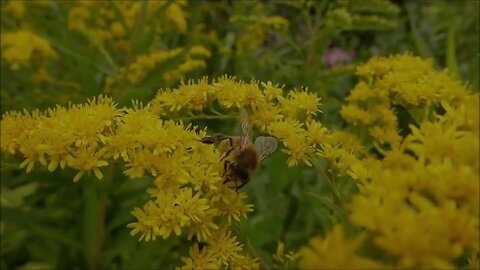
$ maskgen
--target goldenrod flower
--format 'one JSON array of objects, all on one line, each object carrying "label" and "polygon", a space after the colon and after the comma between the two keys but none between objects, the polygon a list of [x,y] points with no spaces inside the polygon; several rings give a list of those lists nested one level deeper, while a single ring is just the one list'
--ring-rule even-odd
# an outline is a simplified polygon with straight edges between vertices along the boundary
[{"label": "goldenrod flower", "polygon": [[80,146],[77,151],[72,152],[70,156],[67,157],[67,164],[71,167],[80,171],[74,176],[73,182],[79,181],[85,172],[89,171],[93,171],[95,175],[98,179],[102,179],[103,175],[99,168],[108,165],[107,161],[103,160],[106,149],[104,148],[98,149],[93,145],[86,146]]},{"label": "goldenrod flower", "polygon": [[68,21],[67,26],[69,30],[78,31],[82,31],[86,30],[86,25],[85,21],[89,19],[90,15],[91,15],[89,10],[86,7],[82,6],[76,6],[71,9],[68,14]]},{"label": "goldenrod flower", "polygon": [[279,100],[283,111],[285,112],[286,116],[301,120],[310,119],[310,117],[315,116],[319,110],[319,106],[321,105],[320,100],[314,93],[310,93],[305,91],[290,91],[288,95],[288,99]]},{"label": "goldenrod flower", "polygon": [[258,83],[251,83],[249,84],[245,84],[245,101],[244,106],[248,106],[252,108],[255,108],[257,104],[259,104],[265,99],[263,94],[258,85]]},{"label": "goldenrod flower", "polygon": [[[315,152],[315,148],[309,143],[318,144],[326,137],[328,130],[319,126],[313,119],[309,121],[308,131],[302,127],[305,117],[309,119],[316,115],[319,110],[320,100],[315,94],[304,91],[294,92],[286,97],[281,97],[282,89],[269,83],[235,81],[235,78],[224,76],[213,82],[209,85],[205,77],[197,82],[190,81],[186,84],[182,84],[176,89],[167,89],[159,91],[152,104],[152,111],[157,111],[163,114],[168,111],[173,111],[186,113],[190,110],[195,111],[203,110],[216,101],[223,109],[240,108],[248,108],[251,112],[251,123],[278,138],[288,147],[287,151],[291,156],[288,163],[291,167],[301,161],[310,165],[307,157]],[[294,112],[285,109],[287,103]],[[262,90],[259,85],[263,86]]]},{"label": "goldenrod flower", "polygon": [[190,257],[182,257],[181,259],[184,264],[182,267],[176,267],[177,270],[200,269],[217,269],[221,267],[217,259],[213,257],[209,250],[205,248],[200,251],[198,244],[194,244],[194,245],[190,247],[189,253]]},{"label": "goldenrod flower", "polygon": [[[108,152],[115,158],[122,157],[127,163],[125,174],[131,177],[138,177],[150,174],[156,177],[154,183],[155,187],[147,191],[154,199],[141,209],[136,209],[133,213],[139,221],[129,225],[132,229],[132,234],[141,233],[141,239],[153,239],[159,236],[168,237],[173,233],[180,234],[184,231],[189,231],[186,238],[208,243],[202,250],[192,247],[191,258],[184,258],[185,268],[194,265],[229,265],[236,269],[247,269],[251,267],[258,267],[258,260],[241,253],[242,248],[227,228],[254,209],[253,206],[245,203],[246,197],[245,193],[238,193],[224,184],[221,175],[223,168],[219,162],[220,154],[215,147],[197,142],[205,135],[205,131],[195,131],[171,121],[163,121],[155,117],[155,112],[166,118],[170,111],[180,115],[195,115],[200,111],[208,110],[217,101],[221,109],[246,108],[251,111],[251,123],[258,127],[268,129],[267,131],[281,140],[287,148],[285,151],[290,154],[288,165],[297,164],[301,161],[310,165],[309,160],[318,149],[311,144],[320,145],[327,136],[328,130],[312,119],[304,129],[304,123],[292,117],[287,117],[282,110],[280,102],[287,99],[293,104],[302,103],[306,99],[313,99],[313,102],[303,104],[302,111],[311,118],[318,110],[319,100],[315,95],[304,92],[286,97],[281,97],[281,89],[263,84],[264,89],[260,88],[260,83],[255,81],[247,82],[237,81],[233,78],[224,76],[208,84],[207,78],[182,84],[175,89],[162,89],[148,106],[125,110],[126,113],[118,123],[117,131],[106,139]],[[187,199],[181,204],[170,194],[184,194]],[[266,89],[270,90],[268,99],[265,94]]]},{"label": "goldenrod flower", "polygon": [[298,134],[298,135],[289,137],[283,141],[284,144],[287,149],[283,150],[285,152],[290,155],[290,156],[287,162],[288,166],[290,167],[298,164],[299,161],[303,161],[306,165],[311,166],[311,162],[309,161],[309,157],[314,153],[314,149],[312,145],[306,140],[305,136]]},{"label": "goldenrod flower", "polygon": [[[323,238],[313,238],[309,247],[304,247],[299,252],[304,255],[299,264],[300,268],[336,267],[347,268],[353,267],[368,268],[390,267],[405,268],[456,268],[456,260],[480,249],[478,241],[472,240],[479,237],[479,204],[480,196],[478,174],[480,163],[479,123],[479,105],[478,94],[470,94],[459,82],[452,79],[444,72],[435,71],[431,62],[408,55],[373,58],[366,64],[358,68],[357,73],[363,79],[353,90],[340,114],[349,122],[354,124],[358,134],[343,132],[332,132],[325,136],[317,155],[327,159],[340,174],[346,174],[357,182],[359,191],[348,206],[350,220],[353,224],[364,228],[364,235],[347,243],[337,226]],[[418,125],[411,125],[409,134],[401,136],[397,126],[398,122],[393,106],[402,106],[416,118]],[[387,254],[386,265],[359,257],[354,253],[361,247],[372,248],[371,244]],[[432,106],[441,106],[444,112],[428,113]],[[336,262],[330,254],[346,254],[351,257],[343,257]],[[366,235],[370,235],[373,241],[366,243],[360,241]],[[369,154],[368,148],[378,151],[378,155]],[[323,257],[324,249],[328,251],[328,257]],[[343,262],[356,262],[352,265],[344,265]]]},{"label": "goldenrod flower", "polygon": [[252,124],[261,128],[264,130],[268,130],[271,124],[278,122],[284,117],[281,113],[281,109],[275,104],[269,103],[263,103],[257,102],[256,107],[250,116],[250,120]]},{"label": "goldenrod flower", "polygon": [[221,216],[226,216],[229,223],[232,222],[232,217],[236,221],[240,221],[240,216],[246,217],[247,212],[253,212],[253,205],[247,205],[243,202],[246,198],[246,194],[240,193],[238,195],[224,196],[221,201],[216,203],[216,207]]},{"label": "goldenrod flower", "polygon": [[298,265],[300,269],[331,269],[335,268],[348,269],[383,269],[382,265],[366,258],[359,257],[356,253],[365,238],[365,235],[357,237],[347,237],[343,231],[342,226],[336,225],[324,238],[320,237],[316,237],[311,239],[308,246],[304,247],[299,250],[300,257]]},{"label": "goldenrod flower", "polygon": [[360,124],[369,125],[373,124],[375,116],[371,113],[366,110],[361,108],[358,106],[354,104],[348,104],[343,106],[340,113],[343,118],[348,121],[354,125]]},{"label": "goldenrod flower", "polygon": [[44,83],[51,84],[54,80],[52,77],[44,67],[43,67],[39,69],[33,74],[32,74],[31,78],[34,83],[38,85]]},{"label": "goldenrod flower", "polygon": [[305,131],[303,128],[303,124],[298,121],[299,120],[290,119],[286,119],[283,121],[279,121],[275,122],[270,125],[269,126],[269,132],[272,134],[276,137],[281,139],[284,140],[296,135],[300,134],[304,135]]},{"label": "goldenrod flower", "polygon": [[463,137],[468,136],[465,131],[459,130],[456,125],[446,125],[436,122],[435,123],[429,122],[422,122],[419,129],[411,125],[410,127],[412,135],[408,137],[408,149],[412,150],[417,156],[423,159],[426,158],[432,162],[439,162],[446,158],[452,159],[455,161],[459,159],[456,163],[462,163],[461,160],[462,159],[469,156],[457,150],[464,143],[470,143],[472,140],[464,140]]},{"label": "goldenrod flower", "polygon": [[14,18],[19,19],[25,18],[24,17],[26,12],[26,8],[25,6],[26,2],[24,1],[9,1],[1,10],[8,14],[12,14]]},{"label": "goldenrod flower", "polygon": [[308,121],[307,123],[306,121],[307,135],[307,139],[309,144],[315,147],[317,145],[321,145],[327,142],[328,141],[329,133],[330,133],[329,129],[324,126],[319,122],[313,121]]},{"label": "goldenrod flower", "polygon": [[218,230],[216,235],[212,237],[207,241],[210,245],[209,250],[211,256],[218,260],[221,265],[228,265],[229,260],[235,260],[242,259],[244,256],[240,253],[242,250],[242,245],[236,240],[236,236],[232,236],[231,231]]},{"label": "goldenrod flower", "polygon": [[211,57],[211,53],[209,50],[204,47],[200,45],[197,45],[190,48],[189,52],[189,56],[197,56],[206,58],[210,58]]},{"label": "goldenrod flower", "polygon": [[260,269],[260,259],[255,257],[251,256],[247,254],[240,258],[234,258],[229,265],[231,269],[238,270],[256,270]]},{"label": "goldenrod flower", "polygon": [[270,16],[265,19],[266,23],[270,25],[274,28],[277,29],[287,29],[290,23],[286,18],[279,16]]},{"label": "goldenrod flower", "polygon": [[25,112],[24,114],[17,112],[8,112],[4,114],[1,121],[2,127],[0,130],[1,134],[0,138],[1,142],[1,147],[2,151],[7,151],[12,154],[15,154],[19,147],[20,143],[30,140],[27,136],[32,132],[30,131],[35,129],[39,121],[43,115],[38,112],[40,111],[34,111],[31,113]]},{"label": "goldenrod flower", "polygon": [[275,254],[273,256],[273,261],[274,259],[276,266],[277,264],[279,268],[287,268],[285,269],[291,268],[295,265],[297,261],[300,257],[300,254],[291,251],[286,254],[284,253],[285,246],[283,242],[279,241],[277,245],[277,249]]},{"label": "goldenrod flower", "polygon": [[[374,57],[365,64],[358,67],[357,73],[363,80],[356,85],[347,98],[349,103],[342,107],[341,114],[351,124],[366,126],[373,139],[382,144],[386,143],[397,146],[401,140],[398,129],[398,121],[393,106],[398,105],[404,106],[408,109],[413,109],[420,106],[428,106],[432,104],[444,102],[456,104],[465,100],[467,93],[460,83],[450,78],[446,71],[438,72],[433,69],[433,64],[430,60],[426,61],[408,54],[389,57]],[[420,122],[426,115],[415,115]]]},{"label": "goldenrod flower", "polygon": [[219,78],[217,82],[213,83],[214,88],[215,86],[216,93],[215,91],[216,98],[221,105],[227,108],[234,106],[238,108],[243,107],[245,100],[245,91],[243,87],[243,82],[238,83],[233,80],[236,78],[226,77],[227,76]]},{"label": "goldenrod flower", "polygon": [[126,34],[126,32],[123,26],[120,22],[114,22],[110,25],[110,29],[113,36],[118,37],[120,38],[125,36]]},{"label": "goldenrod flower", "polygon": [[27,30],[21,30],[14,32],[1,33],[1,44],[2,56],[6,61],[10,63],[10,67],[12,70],[16,70],[22,67],[27,67],[36,58],[47,60],[50,59],[58,59],[58,55],[50,45],[48,41],[41,37]]},{"label": "goldenrod flower", "polygon": [[181,33],[182,32],[186,32],[187,28],[186,16],[185,16],[184,12],[181,7],[185,5],[187,1],[177,1],[168,5],[167,10],[166,8],[165,14],[169,20],[173,22],[177,26]]},{"label": "goldenrod flower", "polygon": [[205,267],[213,269],[218,269],[224,267],[230,267],[233,269],[259,269],[259,262],[257,258],[252,258],[249,256],[242,253],[242,245],[236,241],[236,236],[232,236],[231,231],[225,231],[224,228],[216,231],[215,235],[208,240],[208,245],[204,246],[201,251],[195,243],[190,249],[190,257],[182,257],[182,261],[186,264],[178,269],[194,269],[197,267],[201,268]]},{"label": "goldenrod flower", "polygon": [[283,93],[283,89],[277,85],[273,85],[273,83],[269,81],[267,82],[262,82],[261,84],[264,90],[265,96],[267,100],[267,101],[271,101],[275,99],[279,100],[279,99],[283,98],[282,91]]}]

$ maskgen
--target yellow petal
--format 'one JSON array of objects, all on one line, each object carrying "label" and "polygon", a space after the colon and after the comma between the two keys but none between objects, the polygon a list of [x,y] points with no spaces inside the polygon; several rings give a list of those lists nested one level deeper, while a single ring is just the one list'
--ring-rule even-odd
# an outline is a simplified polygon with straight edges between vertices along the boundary
[{"label": "yellow petal", "polygon": [[103,160],[99,160],[101,161],[97,161],[96,166],[96,167],[100,167],[107,166],[108,164],[108,162]]},{"label": "yellow petal", "polygon": [[27,166],[27,173],[31,171],[34,167],[35,162],[34,161],[30,161]]},{"label": "yellow petal", "polygon": [[47,169],[51,172],[52,172],[58,167],[59,161],[57,158],[56,159],[52,159],[48,165]]},{"label": "yellow petal", "polygon": [[75,182],[79,181],[83,175],[85,171],[79,171],[75,176],[73,180]]},{"label": "yellow petal", "polygon": [[93,171],[95,175],[98,179],[102,179],[103,177],[103,175],[101,171],[97,168],[93,169]]}]

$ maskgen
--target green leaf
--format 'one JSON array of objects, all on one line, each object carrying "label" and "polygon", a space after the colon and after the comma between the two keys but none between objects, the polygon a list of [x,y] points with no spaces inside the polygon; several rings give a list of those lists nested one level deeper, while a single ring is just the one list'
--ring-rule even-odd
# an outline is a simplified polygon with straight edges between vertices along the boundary
[{"label": "green leaf", "polygon": [[92,57],[89,57],[83,52],[78,48],[76,48],[71,44],[63,43],[55,37],[51,36],[46,36],[47,40],[57,49],[68,56],[70,56],[75,59],[84,64],[90,65],[98,70],[104,74],[113,74],[113,72],[108,66],[100,65],[96,59]]},{"label": "green leaf", "polygon": [[17,268],[15,269],[20,270],[48,270],[54,268],[54,266],[48,263],[44,262],[31,261],[24,264]]},{"label": "green leaf", "polygon": [[265,161],[265,165],[267,168],[269,183],[268,182],[269,187],[272,191],[272,193],[277,194],[288,187],[293,180],[301,178],[301,167],[297,166],[288,169],[287,162],[288,156],[283,153],[276,153],[269,158],[269,159]]},{"label": "green leaf", "polygon": [[461,76],[456,55],[456,50],[455,27],[455,23],[451,23],[448,28],[447,33],[446,55],[446,64],[449,72],[453,77],[457,79],[461,79]]},{"label": "green leaf", "polygon": [[83,203],[84,207],[83,211],[82,228],[82,242],[85,256],[85,260],[88,265],[93,266],[96,249],[99,225],[100,205],[100,201],[98,191],[95,184],[96,179],[90,178],[82,179],[83,191]]},{"label": "green leaf", "polygon": [[127,37],[130,33],[131,29],[129,29],[127,24],[125,18],[119,8],[118,3],[117,1],[111,1],[111,2],[115,16],[120,22],[125,30]]},{"label": "green leaf", "polygon": [[347,214],[344,211],[344,210],[337,205],[329,198],[320,196],[314,193],[310,192],[305,192],[305,194],[309,195],[315,198],[328,208],[333,211],[333,212],[342,223],[345,227],[350,233],[354,233],[355,231],[354,227],[349,223]]},{"label": "green leaf", "polygon": [[121,95],[117,98],[119,106],[127,106],[127,107],[131,106],[132,102],[132,100],[137,100],[146,103],[151,99],[154,95],[153,91],[145,88],[143,87],[128,87],[123,91]]},{"label": "green leaf", "polygon": [[1,205],[5,207],[12,207],[12,208],[21,206],[24,202],[24,198],[34,193],[38,188],[38,183],[30,183],[23,185],[13,189],[3,188],[2,189],[0,193],[1,194],[0,201]]},{"label": "green leaf", "polygon": [[2,217],[2,221],[14,224],[34,234],[40,235],[51,241],[55,241],[74,249],[79,252],[83,249],[80,244],[68,235],[62,232],[60,228],[56,229],[52,229],[51,227],[44,226],[39,223],[39,219],[37,215],[30,211],[23,211],[18,209],[7,207],[2,206],[1,209]]},{"label": "green leaf", "polygon": [[156,32],[156,28],[155,25],[152,25],[147,33],[142,35],[135,41],[134,46],[132,50],[135,55],[145,53],[149,48],[152,44],[154,40]]},{"label": "green leaf", "polygon": [[426,41],[425,41],[419,32],[414,21],[413,14],[414,11],[412,9],[415,7],[407,5],[406,8],[407,13],[411,30],[411,39],[412,39],[418,54],[423,58],[431,58],[432,54],[428,46]]}]

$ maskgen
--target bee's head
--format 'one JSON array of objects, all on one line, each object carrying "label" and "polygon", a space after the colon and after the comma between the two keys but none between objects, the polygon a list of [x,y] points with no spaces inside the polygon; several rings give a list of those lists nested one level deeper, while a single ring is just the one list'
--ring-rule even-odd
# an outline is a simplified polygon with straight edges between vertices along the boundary
[{"label": "bee's head", "polygon": [[240,164],[233,162],[235,163],[231,163],[230,168],[236,175],[244,180],[248,179],[249,178],[249,174],[247,170],[241,166],[240,165]]}]

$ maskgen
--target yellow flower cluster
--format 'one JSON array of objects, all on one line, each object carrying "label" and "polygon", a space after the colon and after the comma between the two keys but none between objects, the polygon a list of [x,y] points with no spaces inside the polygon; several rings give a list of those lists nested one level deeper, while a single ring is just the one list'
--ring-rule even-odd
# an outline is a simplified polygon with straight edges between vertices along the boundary
[{"label": "yellow flower cluster", "polygon": [[382,265],[375,262],[375,261],[364,258],[357,255],[355,253],[359,248],[367,235],[362,235],[355,237],[347,237],[341,226],[337,224],[324,238],[320,237],[315,237],[310,240],[308,246],[302,247],[299,251],[301,258],[298,264],[300,269],[379,269],[383,269]]},{"label": "yellow flower cluster", "polygon": [[205,69],[207,66],[205,59],[211,57],[210,51],[201,45],[197,45],[192,47],[187,51],[186,55],[183,60],[178,66],[171,70],[164,73],[162,77],[166,81],[167,85],[169,85],[174,82],[178,80],[183,80],[186,74],[193,71],[201,69]]},{"label": "yellow flower cluster", "polygon": [[[130,1],[109,2],[95,1],[77,1],[73,7],[69,9],[67,26],[71,31],[75,31],[84,34],[92,34],[96,40],[103,44],[108,44],[117,49],[128,52],[132,49],[130,39],[131,31],[139,26],[139,18],[142,17],[146,24],[153,27],[156,33],[161,33],[164,26],[162,23],[172,23],[182,33],[186,32],[187,28],[186,16],[181,8],[187,3],[184,1],[174,1],[170,3],[163,1],[149,1],[144,4],[140,2]],[[159,16],[158,12],[160,12],[166,20],[158,20]],[[121,15],[121,21],[115,11],[116,9]]]},{"label": "yellow flower cluster", "polygon": [[[10,16],[17,20],[21,20],[25,18],[26,14],[28,13],[27,4],[30,5],[35,5],[35,8],[39,8],[48,6],[50,2],[46,1],[37,1],[17,0],[6,0],[8,1],[3,1],[3,5],[1,11],[4,15],[10,17]],[[28,25],[27,23],[24,25]]]},{"label": "yellow flower cluster", "polygon": [[397,24],[393,17],[400,13],[400,8],[395,4],[386,0],[376,0],[364,1],[346,0],[344,1],[338,1],[333,3],[332,8],[326,13],[326,25],[328,28],[349,30],[358,29],[364,30],[365,29],[387,29],[396,27]]},{"label": "yellow flower cluster", "polygon": [[[226,110],[243,108],[247,108],[251,113],[250,117],[253,125],[281,140],[286,148],[284,151],[290,155],[288,165],[293,166],[302,162],[311,166],[311,159],[316,159],[313,154],[320,150],[329,132],[327,128],[313,118],[319,113],[320,99],[315,93],[302,90],[292,90],[285,98],[282,94],[282,88],[269,82],[265,83],[237,81],[231,77],[222,77],[209,84],[206,78],[202,79],[197,82],[190,81],[181,85],[175,89],[167,89],[160,91],[152,102],[152,109],[162,115],[178,114],[185,115],[205,110],[215,112],[216,103]],[[217,115],[221,118],[224,115]]]},{"label": "yellow flower cluster", "polygon": [[108,164],[105,160],[105,145],[106,136],[116,120],[121,114],[121,110],[116,108],[112,99],[100,96],[91,100],[87,104],[71,105],[67,108],[58,106],[45,112],[36,111],[29,113],[10,112],[5,114],[1,122],[1,150],[14,154],[18,151],[25,158],[20,167],[26,167],[27,172],[32,170],[36,161],[47,167],[49,171],[54,171],[59,165],[64,169],[67,165],[79,171],[73,181],[78,181],[85,172],[93,171],[98,178],[102,178],[102,174],[99,168]]},{"label": "yellow flower cluster", "polygon": [[290,251],[289,252],[285,254],[285,247],[284,243],[279,241],[277,246],[277,250],[275,254],[273,255],[274,265],[276,267],[278,267],[278,269],[291,269],[296,263],[296,262],[299,258],[300,254]]},{"label": "yellow flower cluster", "polygon": [[20,19],[24,18],[26,11],[25,2],[23,1],[10,1],[1,9],[6,13],[7,13],[11,14],[14,18],[19,19]]},{"label": "yellow flower cluster", "polygon": [[[376,264],[366,265],[363,260],[344,260],[354,263],[351,267],[364,268],[386,267],[451,269],[457,267],[458,259],[480,252],[479,241],[480,161],[479,152],[480,108],[479,95],[470,93],[458,82],[450,78],[445,71],[439,72],[433,69],[431,62],[408,55],[374,58],[356,70],[362,79],[352,91],[341,113],[347,121],[356,124],[360,135],[365,125],[374,139],[374,147],[380,154],[373,155],[362,149],[368,149],[368,138],[353,140],[340,139],[345,143],[342,148],[351,148],[350,153],[336,157],[329,149],[338,133],[331,133],[331,144],[325,144],[324,158],[338,158],[337,164],[358,184],[359,192],[347,206],[351,223],[364,229],[370,241],[354,240],[355,247],[349,248],[342,238],[331,240],[338,236],[337,228],[326,235],[324,240],[314,237],[310,247],[300,250],[302,257],[299,264],[301,268],[339,266],[340,261],[329,264],[331,257],[323,259],[323,248],[328,247],[328,255],[345,256],[357,256],[358,249],[364,245],[382,252],[384,256],[376,258]],[[404,106],[419,122],[411,124],[407,135],[402,137],[397,126],[398,120],[392,105]],[[340,242],[336,251],[329,247],[326,241]],[[374,132],[375,127],[384,130],[381,136]],[[376,143],[390,143],[382,147]],[[362,139],[366,146],[359,144]]]},{"label": "yellow flower cluster", "polygon": [[[98,178],[102,177],[101,167],[108,165],[111,160],[121,160],[127,165],[124,172],[129,178],[152,177],[153,185],[147,192],[151,198],[142,208],[135,208],[132,213],[138,220],[128,225],[133,235],[140,234],[140,239],[146,241],[183,235],[193,243],[181,269],[229,267],[235,269],[259,268],[259,260],[248,255],[232,231],[233,224],[254,208],[246,202],[246,194],[231,189],[222,183],[223,166],[219,161],[221,153],[213,146],[198,141],[208,133],[181,122],[196,119],[216,119],[237,118],[239,109],[248,109],[253,126],[281,140],[289,157],[287,163],[292,166],[302,163],[319,168],[318,156],[324,158],[344,177],[350,177],[357,185],[359,191],[347,205],[351,224],[365,229],[361,235],[347,236],[339,225],[324,236],[312,238],[308,247],[300,248],[298,264],[302,269],[329,267],[383,268],[388,267],[411,268],[453,268],[457,260],[479,251],[479,192],[480,146],[479,141],[479,96],[469,93],[464,86],[448,77],[447,73],[434,71],[431,62],[407,55],[375,59],[357,69],[361,80],[351,93],[341,113],[348,122],[353,123],[361,137],[352,132],[340,131],[331,132],[316,120],[321,100],[312,92],[295,88],[284,95],[283,88],[269,82],[241,81],[225,76],[209,82],[207,78],[183,83],[175,89],[162,89],[147,106],[135,102],[132,108],[118,108],[110,98],[100,96],[84,104],[57,107],[44,112],[11,112],[2,116],[0,149],[12,154],[19,153],[25,157],[21,165],[30,171],[37,161],[52,171],[59,166],[77,169],[76,181],[86,173],[93,172]],[[414,118],[406,135],[400,135],[398,115],[393,106],[404,107]],[[284,254],[280,244],[274,259],[278,264],[295,263],[298,257],[295,253]],[[385,256],[373,258],[358,253],[365,247],[382,252]],[[333,181],[327,179],[338,200],[340,192]],[[206,54],[201,48],[191,49],[192,56]],[[375,127],[384,130],[383,137],[375,133]],[[348,109],[357,106],[359,113],[348,113]]]},{"label": "yellow flower cluster", "polygon": [[237,57],[244,57],[248,53],[252,52],[262,45],[267,35],[273,31],[284,32],[288,30],[290,23],[286,18],[279,16],[265,16],[265,6],[259,3],[250,11],[255,15],[243,16],[234,16],[230,19],[232,23],[236,23],[244,27],[243,28],[235,42],[237,48],[235,51]]},{"label": "yellow flower cluster", "polygon": [[117,83],[121,83],[120,79],[127,79],[129,83],[135,85],[139,83],[144,79],[148,72],[155,68],[155,66],[175,57],[179,55],[182,51],[182,49],[175,49],[167,51],[161,50],[156,50],[149,54],[137,56],[136,60],[129,65],[119,69],[115,77],[108,77],[106,81],[107,88],[110,89]]},{"label": "yellow flower cluster", "polygon": [[[77,182],[86,172],[93,172],[100,180],[103,176],[100,168],[107,165],[110,159],[122,159],[126,164],[125,173],[130,179],[149,175],[154,177],[154,187],[147,190],[152,199],[141,208],[135,208],[132,213],[139,221],[128,225],[132,230],[132,235],[141,234],[140,239],[153,240],[157,237],[166,238],[173,234],[180,235],[184,229],[188,238],[207,244],[200,253],[209,257],[209,262],[219,267],[223,265],[258,265],[257,259],[252,258],[242,252],[242,246],[229,229],[231,225],[252,210],[252,205],[245,204],[246,194],[231,189],[224,185],[221,175],[223,168],[219,162],[220,154],[213,146],[201,143],[200,139],[205,136],[205,131],[197,131],[190,126],[168,120],[162,120],[146,106],[137,103],[131,108],[118,109],[112,99],[100,96],[85,104],[71,105],[67,108],[58,106],[45,112],[20,113],[12,112],[5,114],[1,122],[1,149],[12,154],[18,152],[25,157],[20,167],[26,167],[30,172],[37,161],[52,171],[59,167],[64,168],[68,166],[78,171],[74,178]],[[185,259],[187,264],[200,265],[196,258]]]},{"label": "yellow flower cluster", "polygon": [[135,208],[132,213],[138,220],[130,225],[132,235],[140,234],[140,238],[147,241],[186,233],[187,238],[203,244],[201,249],[196,245],[192,246],[189,257],[184,258],[185,267],[205,268],[214,265],[218,268],[228,265],[233,268],[244,269],[259,268],[259,261],[244,253],[242,246],[230,230],[232,224],[251,211],[253,206],[245,203],[246,195],[231,189],[224,184],[221,176],[224,168],[219,160],[221,154],[214,146],[204,144],[199,141],[207,132],[169,119],[178,114],[187,120],[193,111],[214,112],[211,116],[197,113],[196,117],[237,117],[218,113],[213,107],[219,107],[226,111],[245,108],[251,112],[252,123],[282,140],[290,157],[289,164],[293,165],[303,160],[307,165],[313,156],[307,156],[320,147],[320,143],[329,131],[313,119],[319,110],[320,100],[315,94],[300,90],[291,91],[285,98],[282,94],[282,88],[270,83],[244,82],[228,77],[222,77],[210,83],[204,78],[195,83],[191,81],[173,90],[168,89],[160,91],[154,100],[145,106],[135,103],[132,108],[117,108],[112,99],[100,96],[85,104],[71,105],[67,108],[58,106],[45,112],[20,113],[12,112],[5,114],[1,122],[1,150],[14,154],[18,152],[25,157],[21,166],[31,171],[37,161],[52,171],[59,167],[70,167],[78,171],[73,181],[77,181],[86,173],[93,172],[98,178],[102,178],[101,167],[108,165],[111,160],[121,160],[126,164],[124,173],[130,178],[149,176],[154,178],[153,187],[147,190],[152,199],[141,208]]},{"label": "yellow flower cluster", "polygon": [[58,55],[50,45],[48,41],[28,30],[21,30],[14,32],[1,33],[1,46],[2,58],[6,60],[9,63],[12,70],[16,70],[23,67],[28,67],[32,62],[39,61],[43,61],[51,59],[58,59]]},{"label": "yellow flower cluster", "polygon": [[190,248],[189,257],[182,257],[183,266],[175,268],[178,270],[199,269],[222,269],[227,266],[231,269],[245,270],[252,269],[259,269],[259,258],[252,258],[248,255],[243,255],[239,253],[242,249],[241,245],[236,240],[236,236],[231,236],[230,232],[224,232],[223,230],[219,230],[208,242],[207,240],[208,245],[200,250],[197,244],[195,244]]},{"label": "yellow flower cluster", "polygon": [[183,76],[188,73],[197,69],[206,68],[205,58],[209,58],[211,55],[210,51],[202,46],[198,45],[187,50],[180,48],[169,50],[163,50],[157,49],[150,53],[137,56],[136,60],[129,65],[119,68],[116,75],[106,79],[106,85],[107,89],[113,89],[118,88],[119,85],[124,85],[125,81],[132,85],[139,85],[154,69],[167,62],[167,65],[175,65],[174,63],[178,61],[178,59],[182,58],[182,62],[162,74],[162,78],[165,80],[167,85],[177,80],[183,79]]},{"label": "yellow flower cluster", "polygon": [[463,100],[467,93],[464,86],[459,82],[450,78],[447,71],[438,72],[434,70],[432,62],[423,60],[417,57],[407,54],[406,55],[394,56],[386,58],[374,57],[367,64],[360,66],[357,70],[357,75],[363,80],[354,87],[347,99],[350,103],[342,108],[341,113],[344,119],[353,124],[364,126],[372,137],[380,143],[387,143],[398,146],[403,138],[399,135],[398,118],[394,106],[402,106],[410,110],[416,120],[420,122],[429,116],[429,105],[443,102],[457,104]]}]

